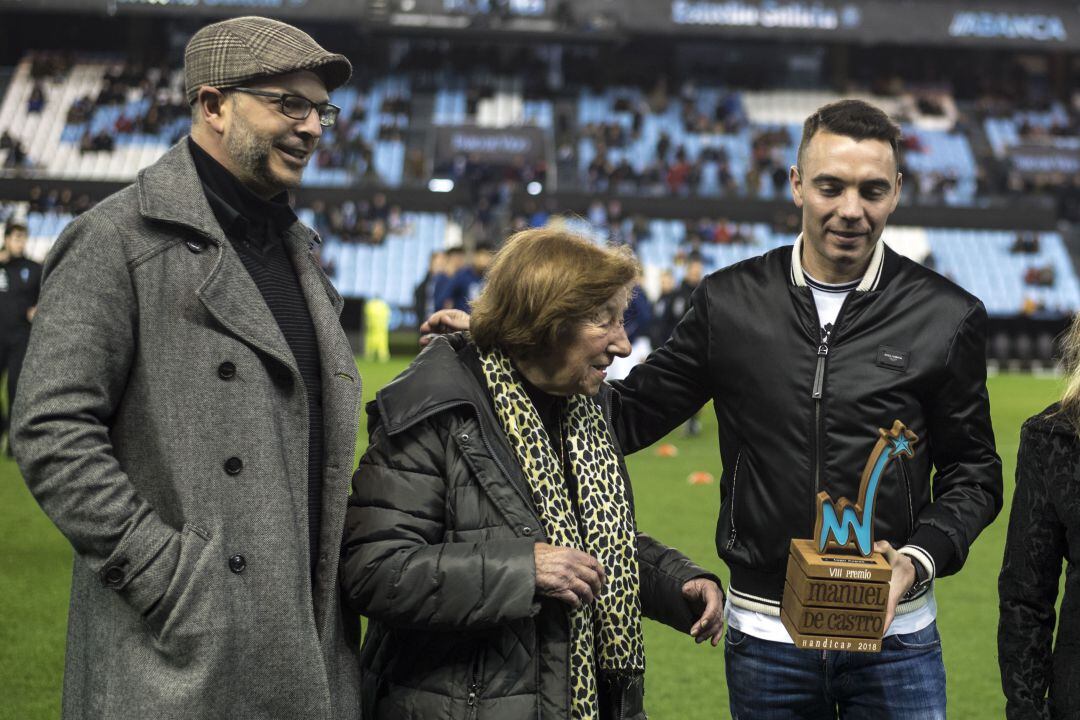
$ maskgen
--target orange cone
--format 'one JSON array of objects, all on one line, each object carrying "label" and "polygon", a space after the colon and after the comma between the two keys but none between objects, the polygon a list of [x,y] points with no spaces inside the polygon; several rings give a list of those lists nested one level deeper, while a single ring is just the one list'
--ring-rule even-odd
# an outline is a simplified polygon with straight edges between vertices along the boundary
[{"label": "orange cone", "polygon": [[658,457],[662,457],[666,458],[675,457],[678,455],[678,448],[674,445],[670,443],[664,443],[657,447],[655,453]]}]

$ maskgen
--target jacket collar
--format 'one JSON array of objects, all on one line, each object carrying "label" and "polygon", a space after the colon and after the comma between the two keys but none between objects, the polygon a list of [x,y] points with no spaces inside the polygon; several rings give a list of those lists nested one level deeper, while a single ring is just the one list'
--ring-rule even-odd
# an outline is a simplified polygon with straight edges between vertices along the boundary
[{"label": "jacket collar", "polygon": [[194,230],[218,245],[225,243],[225,236],[207,200],[185,137],[155,163],[140,171],[136,181],[140,214],[148,219],[185,226]]},{"label": "jacket collar", "polygon": [[[434,414],[458,405],[473,405],[482,416],[490,406],[490,399],[472,371],[459,355],[469,343],[468,336],[462,332],[437,337],[419,354],[405,371],[376,393],[375,406],[388,434],[393,435]],[[597,399],[603,406],[605,397],[611,392],[610,386],[603,384]]]},{"label": "jacket collar", "polygon": [[452,335],[436,337],[414,360],[404,372],[376,393],[375,404],[388,434],[392,435],[407,429],[424,418],[457,405],[470,404],[480,410],[487,401],[473,374],[457,355],[469,342],[463,332]]},{"label": "jacket collar", "polygon": [[[225,243],[226,237],[207,198],[186,137],[170,149],[158,161],[139,172],[136,183],[140,214],[147,219],[184,226],[192,229],[218,245]],[[319,242],[317,235],[297,220],[282,231],[287,235],[303,234],[303,243],[310,247]]]},{"label": "jacket collar", "polygon": [[[885,243],[880,237],[875,247],[868,266],[860,283],[855,289],[858,292],[866,292],[879,289],[885,264]],[[790,277],[793,284],[798,287],[807,287],[801,261],[801,253],[803,238],[801,232],[795,240],[791,257],[791,272]]]}]

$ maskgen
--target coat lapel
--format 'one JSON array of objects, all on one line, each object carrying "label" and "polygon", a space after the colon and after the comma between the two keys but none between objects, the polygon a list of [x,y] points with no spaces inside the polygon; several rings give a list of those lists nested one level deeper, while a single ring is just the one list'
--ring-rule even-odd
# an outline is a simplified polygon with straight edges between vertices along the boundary
[{"label": "coat lapel", "polygon": [[299,381],[299,371],[288,344],[260,292],[219,225],[207,200],[185,139],[172,148],[159,161],[140,172],[137,182],[141,214],[148,219],[190,228],[218,248],[218,258],[212,271],[198,291],[199,298],[216,320],[242,341],[288,367]]},{"label": "coat lapel", "polygon": [[226,242],[220,246],[219,258],[210,275],[198,291],[199,298],[212,316],[239,339],[289,368],[297,382],[301,381],[299,368],[284,336],[257,286],[231,244]]}]

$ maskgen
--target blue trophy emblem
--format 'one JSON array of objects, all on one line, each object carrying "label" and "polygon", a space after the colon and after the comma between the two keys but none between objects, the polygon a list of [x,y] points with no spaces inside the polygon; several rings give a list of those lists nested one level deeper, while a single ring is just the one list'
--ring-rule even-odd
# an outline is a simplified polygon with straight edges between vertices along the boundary
[{"label": "blue trophy emblem", "polygon": [[889,464],[900,457],[913,458],[913,446],[918,442],[918,436],[907,428],[901,421],[895,420],[890,431],[879,428],[879,438],[868,459],[861,477],[858,502],[853,503],[843,496],[835,503],[826,491],[817,494],[817,511],[814,538],[819,553],[827,549],[838,550],[854,547],[862,556],[869,556],[873,546],[873,519],[875,499],[882,478]]}]

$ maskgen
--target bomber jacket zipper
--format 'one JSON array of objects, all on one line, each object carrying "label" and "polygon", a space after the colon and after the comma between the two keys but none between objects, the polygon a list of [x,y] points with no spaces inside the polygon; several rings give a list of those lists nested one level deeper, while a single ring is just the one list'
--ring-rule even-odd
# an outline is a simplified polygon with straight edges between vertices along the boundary
[{"label": "bomber jacket zipper", "polygon": [[822,339],[817,349],[817,360],[811,396],[814,402],[814,445],[815,451],[814,484],[813,499],[821,490],[821,480],[823,461],[823,441],[822,410],[823,390],[829,347],[830,338],[832,331],[829,331]]},{"label": "bomber jacket zipper", "polygon": [[741,460],[741,450],[737,453],[737,457],[732,475],[731,494],[730,527],[731,530],[726,548],[729,552],[733,547],[736,540],[737,532],[735,521],[735,512],[736,486],[739,468]]},{"label": "bomber jacket zipper", "polygon": [[900,458],[896,458],[905,486],[908,514],[908,524],[907,533],[904,541],[907,542],[914,530],[914,524],[913,501],[911,486],[906,459]]},{"label": "bomber jacket zipper", "polygon": [[[824,461],[824,440],[823,417],[824,384],[826,377],[828,355],[844,314],[854,291],[850,291],[845,298],[830,329],[821,338],[817,348],[817,359],[811,395],[814,405],[814,486],[810,504],[811,508],[810,527],[814,526],[816,515],[816,498],[821,489]],[[820,318],[817,313],[816,303],[811,296],[815,320],[820,332]]]}]

